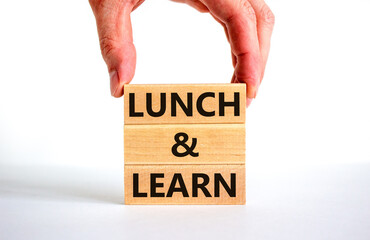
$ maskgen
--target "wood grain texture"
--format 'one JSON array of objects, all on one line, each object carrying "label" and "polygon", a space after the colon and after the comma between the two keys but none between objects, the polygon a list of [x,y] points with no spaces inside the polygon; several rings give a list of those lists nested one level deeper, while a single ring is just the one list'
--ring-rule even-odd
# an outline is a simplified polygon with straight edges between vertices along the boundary
[{"label": "wood grain texture", "polygon": [[[234,165],[125,165],[125,204],[193,204],[197,205],[206,204],[217,204],[228,205],[245,204],[245,164],[236,164]],[[224,182],[219,181],[222,178]],[[201,184],[205,184],[200,188]]]},{"label": "wood grain texture", "polygon": [[[125,125],[124,130],[124,159],[126,164],[245,164],[245,124],[173,124],[171,125]],[[172,147],[177,143],[173,137],[180,132],[186,133],[189,138],[185,144],[190,147],[192,143],[192,138],[196,138],[197,142],[193,151],[200,154],[196,157],[189,155],[182,157],[175,156],[172,152]],[[187,151],[183,146],[178,146],[177,151],[182,153]]]},{"label": "wood grain texture", "polygon": [[[164,85],[137,85],[129,84],[124,86],[125,93],[124,96],[124,118],[125,124],[169,124],[192,123],[245,123],[246,96],[246,84],[192,84],[178,85],[174,84]],[[161,106],[161,93],[165,94],[165,109],[162,115],[155,117],[151,116],[148,112],[147,106],[152,106],[149,108],[155,112],[160,112]],[[174,102],[170,99],[175,99],[171,94],[177,94],[179,99],[183,102],[185,107],[189,107],[190,102],[191,108],[191,116],[183,110],[177,101]],[[225,106],[220,108],[220,102],[233,102],[238,95],[237,101],[239,105],[239,110],[236,114],[234,106]],[[198,104],[206,113],[214,113],[214,116],[206,116],[202,115],[202,111],[199,111]],[[151,104],[147,104],[148,94],[151,94]],[[171,106],[176,105],[176,111],[171,112]],[[205,96],[204,93],[210,93],[214,96]],[[130,99],[130,95],[134,99],[135,105]],[[130,101],[132,109],[130,110]],[[188,103],[188,97],[190,100]]]}]

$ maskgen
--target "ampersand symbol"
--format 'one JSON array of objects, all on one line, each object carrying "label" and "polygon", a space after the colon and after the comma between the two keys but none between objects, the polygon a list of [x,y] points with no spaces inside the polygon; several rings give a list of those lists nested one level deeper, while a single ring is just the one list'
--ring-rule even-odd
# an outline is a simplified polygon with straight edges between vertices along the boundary
[{"label": "ampersand symbol", "polygon": [[[184,157],[190,154],[190,155],[194,157],[198,157],[200,153],[196,153],[193,151],[197,143],[197,138],[192,138],[192,143],[190,147],[186,144],[189,138],[187,134],[182,132],[179,132],[181,133],[177,133],[174,137],[175,142],[176,140],[176,144],[173,145],[172,150],[173,155],[177,156],[178,157]],[[181,152],[183,153],[178,152],[178,147],[181,146],[185,149],[185,152]],[[180,138],[181,137],[184,139],[180,140]]]}]

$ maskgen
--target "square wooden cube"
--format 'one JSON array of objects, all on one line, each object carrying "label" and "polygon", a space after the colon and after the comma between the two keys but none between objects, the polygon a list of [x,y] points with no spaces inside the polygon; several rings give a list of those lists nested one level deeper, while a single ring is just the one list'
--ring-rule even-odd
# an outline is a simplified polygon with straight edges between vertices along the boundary
[{"label": "square wooden cube", "polygon": [[245,204],[245,124],[246,90],[245,84],[190,84],[188,85],[125,85],[125,94],[124,98],[125,108],[124,144],[125,178],[125,204]]}]

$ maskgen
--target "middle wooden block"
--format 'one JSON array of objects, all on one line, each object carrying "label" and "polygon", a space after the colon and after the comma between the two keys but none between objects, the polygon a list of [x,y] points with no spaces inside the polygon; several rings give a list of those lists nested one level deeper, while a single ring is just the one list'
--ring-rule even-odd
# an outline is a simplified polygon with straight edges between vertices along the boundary
[{"label": "middle wooden block", "polygon": [[245,124],[175,124],[173,125],[125,125],[124,128],[125,133],[124,138],[125,160],[125,164],[245,164]]}]

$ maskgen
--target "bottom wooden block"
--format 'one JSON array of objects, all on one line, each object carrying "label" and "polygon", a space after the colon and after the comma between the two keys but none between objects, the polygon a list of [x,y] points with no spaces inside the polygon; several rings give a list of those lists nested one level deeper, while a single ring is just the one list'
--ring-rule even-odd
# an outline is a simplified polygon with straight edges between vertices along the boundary
[{"label": "bottom wooden block", "polygon": [[231,165],[125,165],[124,175],[125,173],[125,204],[222,204],[227,205],[234,204],[245,204],[245,164],[233,164]]}]

